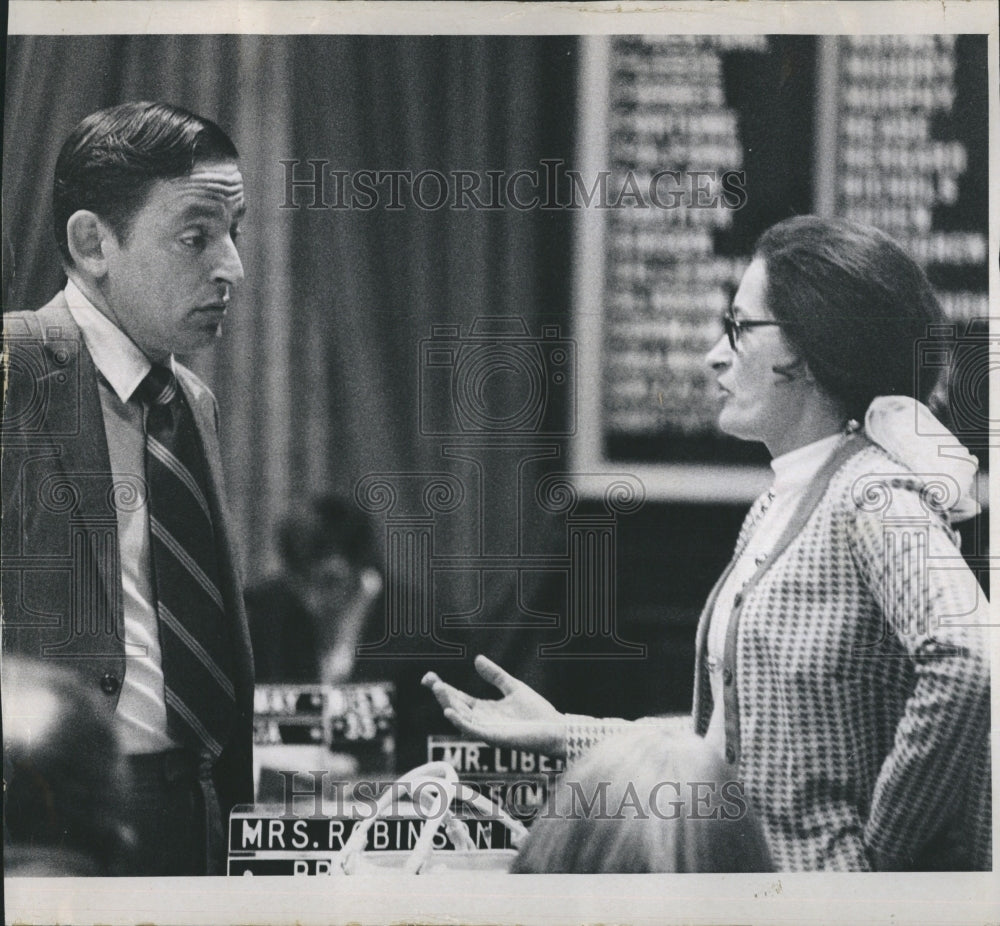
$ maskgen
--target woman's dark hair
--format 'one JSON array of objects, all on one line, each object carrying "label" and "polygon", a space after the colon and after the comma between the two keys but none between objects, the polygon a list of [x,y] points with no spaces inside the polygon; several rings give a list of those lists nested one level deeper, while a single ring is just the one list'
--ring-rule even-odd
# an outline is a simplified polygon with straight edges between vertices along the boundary
[{"label": "woman's dark hair", "polygon": [[90,210],[108,222],[120,242],[127,240],[131,220],[144,203],[150,187],[155,181],[182,177],[189,173],[198,161],[235,160],[239,153],[230,138],[214,123],[179,107],[160,102],[131,102],[98,111],[84,118],[73,130],[61,149],[55,168],[53,200],[54,234],[64,260],[71,267],[72,261],[67,242],[67,221],[78,209]]},{"label": "woman's dark hair", "polygon": [[935,385],[934,377],[918,376],[916,364],[918,341],[928,335],[928,326],[944,323],[945,315],[924,271],[889,236],[875,228],[846,220],[804,216],[784,220],[765,231],[756,244],[754,256],[765,261],[767,285],[767,306],[775,318],[785,324],[785,336],[798,349],[819,384],[844,405],[847,416],[862,420],[871,400],[880,395],[907,395],[926,402]]}]

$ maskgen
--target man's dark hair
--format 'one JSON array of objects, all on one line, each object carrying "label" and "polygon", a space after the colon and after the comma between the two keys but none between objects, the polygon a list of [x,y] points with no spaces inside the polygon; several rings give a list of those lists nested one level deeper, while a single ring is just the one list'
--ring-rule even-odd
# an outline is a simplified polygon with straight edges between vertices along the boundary
[{"label": "man's dark hair", "polygon": [[378,567],[376,542],[370,519],[352,503],[336,495],[323,495],[314,498],[286,518],[279,531],[279,543],[282,556],[288,568],[297,572],[305,572],[313,564],[335,554],[341,554],[357,569]]},{"label": "man's dark hair", "polygon": [[61,149],[55,168],[53,203],[54,232],[61,254],[69,267],[73,263],[67,241],[67,220],[79,209],[91,210],[107,222],[120,242],[126,242],[132,218],[142,206],[153,182],[187,176],[198,161],[234,160],[239,156],[236,147],[223,130],[213,122],[181,108],[163,102],[131,102],[98,111],[84,118],[73,130]]},{"label": "man's dark hair", "polygon": [[916,376],[916,341],[928,335],[928,326],[942,323],[946,317],[925,273],[889,236],[875,228],[847,220],[802,216],[782,221],[763,232],[753,254],[765,262],[767,307],[777,320],[785,323],[784,335],[797,348],[819,384],[844,405],[847,415],[862,421],[872,399],[880,395],[907,395],[926,402],[934,386],[933,378]]}]

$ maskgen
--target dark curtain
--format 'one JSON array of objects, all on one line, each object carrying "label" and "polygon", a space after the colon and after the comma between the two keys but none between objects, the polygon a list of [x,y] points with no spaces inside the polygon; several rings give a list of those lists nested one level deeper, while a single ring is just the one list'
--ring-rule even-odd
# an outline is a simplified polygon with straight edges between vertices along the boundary
[{"label": "dark curtain", "polygon": [[[126,100],[164,99],[208,116],[229,132],[240,149],[250,208],[240,249],[247,275],[217,348],[190,360],[215,390],[222,410],[222,439],[231,507],[242,535],[248,578],[258,577],[276,565],[274,529],[291,502],[306,493],[329,491],[350,495],[365,474],[453,471],[471,485],[466,503],[442,521],[435,544],[440,552],[457,553],[491,545],[490,530],[508,530],[510,498],[478,498],[476,486],[507,485],[512,455],[502,445],[477,464],[443,459],[440,441],[420,434],[420,343],[435,325],[460,325],[463,336],[479,316],[516,316],[536,335],[542,323],[569,326],[570,213],[535,210],[353,210],[285,208],[286,160],[297,160],[296,177],[308,175],[308,159],[326,160],[330,170],[536,170],[544,157],[572,161],[576,44],[573,38],[504,37],[232,36],[97,36],[93,37],[11,37],[8,42],[4,153],[3,222],[18,268],[8,304],[35,309],[64,285],[50,226],[52,170],[62,139],[87,112]],[[509,576],[494,576],[479,589],[469,581],[446,582],[434,592],[437,611],[470,611],[473,625],[514,611],[516,595]],[[471,630],[452,635],[515,666],[533,651],[531,633]],[[520,527],[528,546],[558,542],[560,528],[525,510]],[[550,467],[568,469],[564,458]]]}]

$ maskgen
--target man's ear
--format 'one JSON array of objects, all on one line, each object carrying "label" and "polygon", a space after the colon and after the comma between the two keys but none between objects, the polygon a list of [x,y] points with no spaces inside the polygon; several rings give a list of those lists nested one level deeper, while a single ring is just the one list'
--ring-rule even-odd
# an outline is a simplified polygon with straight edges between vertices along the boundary
[{"label": "man's ear", "polygon": [[107,259],[109,246],[118,244],[111,229],[99,216],[88,210],[78,210],[70,216],[67,222],[67,245],[75,267],[92,278],[100,279],[107,274]]}]

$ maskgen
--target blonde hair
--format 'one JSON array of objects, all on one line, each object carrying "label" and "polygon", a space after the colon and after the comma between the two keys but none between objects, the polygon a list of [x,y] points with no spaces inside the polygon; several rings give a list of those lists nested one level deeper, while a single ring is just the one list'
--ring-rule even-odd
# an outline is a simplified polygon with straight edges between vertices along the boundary
[{"label": "blonde hair", "polygon": [[753,812],[743,795],[742,782],[733,777],[703,739],[693,734],[670,734],[652,725],[605,741],[567,769],[552,796],[531,827],[530,833],[511,870],[520,873],[615,873],[772,871],[769,854]]}]

